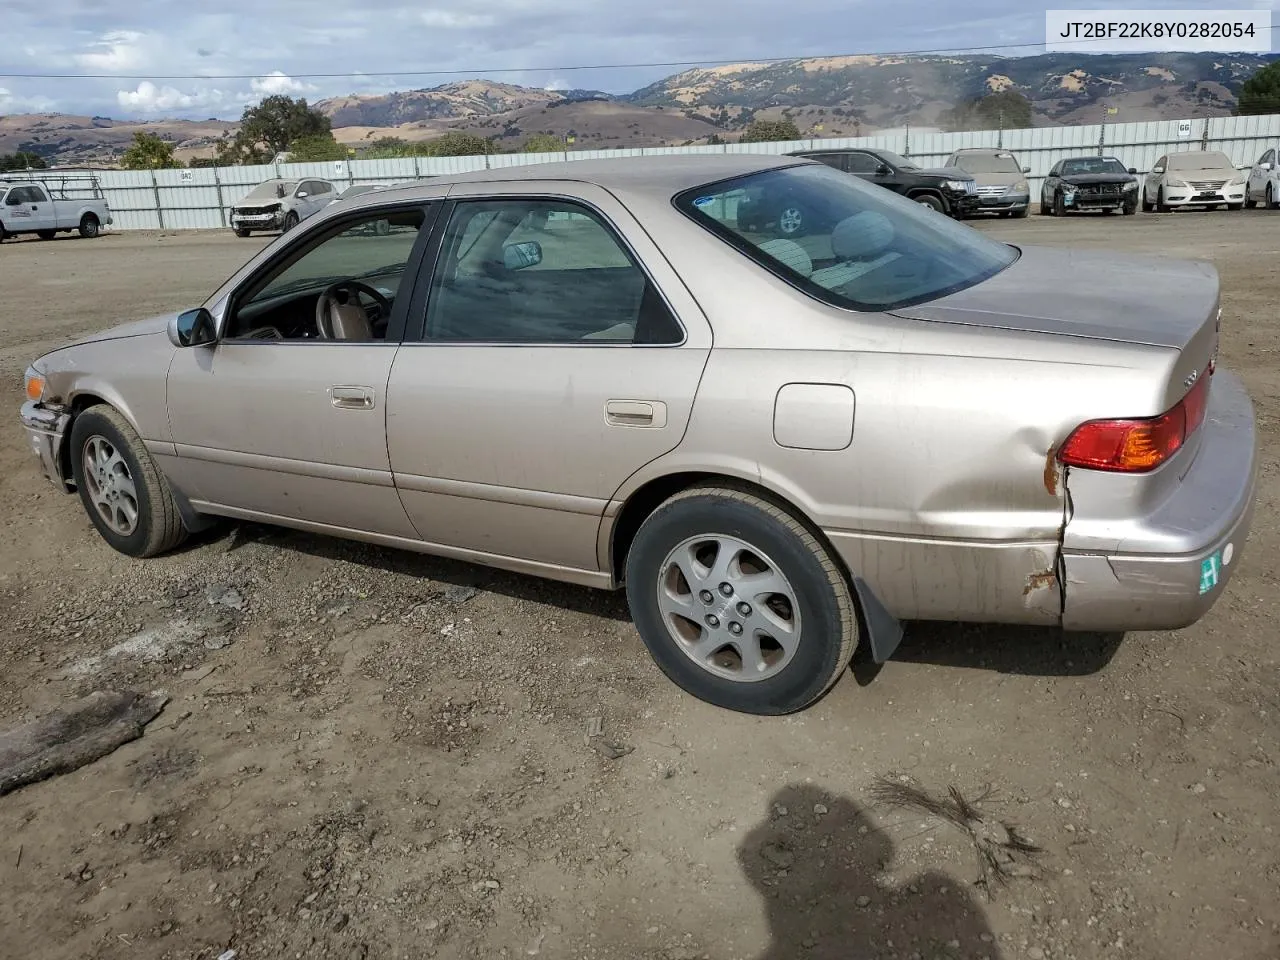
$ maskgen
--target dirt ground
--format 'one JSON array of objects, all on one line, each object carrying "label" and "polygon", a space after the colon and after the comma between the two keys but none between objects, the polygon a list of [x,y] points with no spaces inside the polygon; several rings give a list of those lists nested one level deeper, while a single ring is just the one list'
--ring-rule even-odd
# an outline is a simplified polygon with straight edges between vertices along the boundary
[{"label": "dirt ground", "polygon": [[[25,363],[66,338],[119,321],[194,305],[264,241],[221,234],[112,234],[97,240],[19,241],[0,246],[0,457],[0,729],[103,686],[163,689],[172,699],[144,736],[89,767],[0,797],[0,955],[17,959],[290,958],[653,958],[657,960],[1194,958],[1280,957],[1280,792],[1277,511],[1280,214],[1257,211],[983,222],[981,229],[1019,241],[1209,257],[1224,282],[1223,362],[1242,373],[1256,401],[1264,454],[1257,520],[1239,571],[1210,616],[1184,632],[1111,638],[955,625],[912,625],[897,657],[877,671],[860,662],[819,705],[786,719],[758,719],[712,709],[680,693],[653,666],[627,617],[624,598],[422,557],[256,526],[229,526],[163,558],[136,563],[113,553],[92,529],[76,498],[58,494],[42,479],[16,419]],[[952,785],[1044,846],[1038,875],[983,889],[971,840],[918,814],[875,805],[869,789],[878,775],[907,776],[939,794]],[[584,735],[592,718],[601,718],[603,737]]]}]

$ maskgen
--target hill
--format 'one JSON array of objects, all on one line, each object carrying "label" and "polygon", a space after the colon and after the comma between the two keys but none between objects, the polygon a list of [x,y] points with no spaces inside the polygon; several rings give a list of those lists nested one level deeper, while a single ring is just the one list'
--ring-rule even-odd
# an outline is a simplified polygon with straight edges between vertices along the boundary
[{"label": "hill", "polygon": [[[416,142],[457,129],[497,138],[502,149],[515,149],[530,134],[574,135],[576,147],[649,146],[705,142],[711,137],[734,138],[754,118],[790,117],[805,135],[859,135],[885,127],[945,125],[945,113],[957,103],[995,91],[1014,89],[1030,99],[1036,126],[1098,122],[1104,107],[1116,108],[1115,122],[1229,115],[1243,80],[1275,56],[1194,54],[1090,55],[1056,53],[1020,58],[944,56],[810,58],[773,63],[744,63],[687,70],[622,97],[591,90],[552,91],[484,80],[470,80],[385,95],[354,95],[320,100],[314,105],[331,119],[338,139],[353,146],[389,135]],[[61,162],[111,162],[141,128],[176,142],[178,157],[209,156],[216,138],[236,125],[227,121],[117,121],[106,118],[43,114],[0,117],[0,153],[29,150]]]}]

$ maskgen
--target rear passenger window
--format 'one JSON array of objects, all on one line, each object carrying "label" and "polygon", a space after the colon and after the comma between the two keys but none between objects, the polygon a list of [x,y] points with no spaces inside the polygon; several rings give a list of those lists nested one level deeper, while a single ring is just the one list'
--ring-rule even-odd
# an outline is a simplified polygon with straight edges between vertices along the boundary
[{"label": "rear passenger window", "polygon": [[659,293],[610,226],[592,210],[578,204],[555,200],[508,199],[459,202],[451,215],[431,285],[425,322],[426,341],[494,343],[669,344],[681,341],[682,332]]}]

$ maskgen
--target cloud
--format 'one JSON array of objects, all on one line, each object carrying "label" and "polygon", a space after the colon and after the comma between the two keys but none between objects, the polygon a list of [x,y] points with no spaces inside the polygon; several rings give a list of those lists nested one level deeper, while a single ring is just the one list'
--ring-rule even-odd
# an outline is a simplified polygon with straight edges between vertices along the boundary
[{"label": "cloud", "polygon": [[285,94],[289,95],[315,91],[315,85],[298,81],[278,70],[261,77],[254,78],[251,82],[252,93],[261,96]]},{"label": "cloud", "polygon": [[135,90],[121,90],[117,92],[117,103],[126,110],[150,113],[178,112],[198,108],[221,107],[226,101],[225,95],[219,90],[203,90],[192,93],[185,93],[171,86],[158,86],[150,81],[141,81]]},{"label": "cloud", "polygon": [[420,13],[420,19],[423,24],[429,27],[444,29],[474,29],[487,27],[495,25],[495,19],[492,15],[482,14],[460,13],[435,9],[431,9]]},{"label": "cloud", "polygon": [[73,59],[77,64],[88,69],[115,72],[140,69],[146,66],[147,59],[142,42],[146,36],[139,32],[127,30],[115,30],[104,34],[90,46],[90,52],[76,54]]},{"label": "cloud", "polygon": [[49,112],[57,108],[57,102],[44,97],[26,97],[17,95],[6,88],[0,87],[0,113],[13,112]]}]

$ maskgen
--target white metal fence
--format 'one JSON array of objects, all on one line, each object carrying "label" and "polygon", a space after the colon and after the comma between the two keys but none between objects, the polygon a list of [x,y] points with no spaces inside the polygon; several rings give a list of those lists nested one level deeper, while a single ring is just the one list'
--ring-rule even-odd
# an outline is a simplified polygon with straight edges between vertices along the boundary
[{"label": "white metal fence", "polygon": [[954,150],[966,147],[1001,147],[1014,151],[1023,165],[1031,167],[1031,195],[1036,198],[1040,181],[1055,162],[1065,157],[1103,152],[1144,173],[1165,152],[1207,148],[1225,151],[1237,165],[1252,163],[1264,150],[1280,144],[1280,114],[1272,115],[918,135],[905,132],[879,136],[708,146],[569,151],[565,153],[521,154],[441,158],[416,157],[393,159],[147,171],[103,171],[98,176],[114,215],[115,229],[214,229],[228,227],[228,209],[255,185],[270,177],[325,178],[341,189],[356,183],[401,181],[444,174],[533,163],[622,156],[647,156],[678,153],[780,153],[815,147],[872,146],[903,153],[922,166],[940,165]]}]

